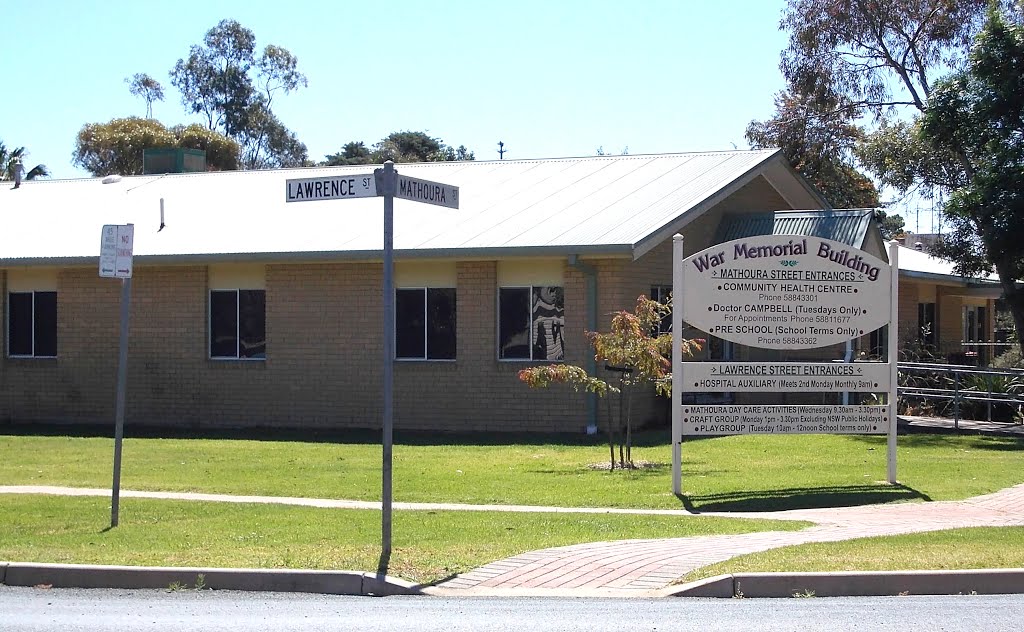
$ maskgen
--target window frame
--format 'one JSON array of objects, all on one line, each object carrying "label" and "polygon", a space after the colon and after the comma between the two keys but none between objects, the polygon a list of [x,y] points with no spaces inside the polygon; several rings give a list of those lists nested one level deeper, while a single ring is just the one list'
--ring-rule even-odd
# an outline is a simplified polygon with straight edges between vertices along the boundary
[{"label": "window frame", "polygon": [[[6,349],[7,357],[13,359],[56,359],[58,355],[59,344],[57,335],[58,331],[58,303],[56,290],[8,290],[6,305]],[[12,295],[31,295],[31,321],[29,325],[31,333],[31,354],[15,354],[11,352],[12,333],[11,300]],[[36,294],[53,294],[53,329],[54,351],[53,355],[42,355],[36,353],[38,335],[37,312]]]},{"label": "window frame", "polygon": [[[508,285],[499,286],[496,298],[496,354],[498,362],[547,362],[562,363],[566,361],[566,351],[564,342],[565,298],[565,290],[564,285],[546,285]],[[560,359],[538,358],[533,356],[536,344],[535,335],[534,307],[533,300],[535,290],[550,287],[561,289],[562,297],[561,314],[563,333],[561,337],[562,343],[562,353]],[[527,346],[529,350],[529,357],[502,357],[501,338],[502,326],[501,315],[502,311],[501,296],[503,290],[523,290],[527,291],[528,319],[528,339]]]},{"label": "window frame", "polygon": [[[404,286],[395,288],[393,308],[394,312],[393,348],[394,360],[398,362],[456,362],[458,358],[458,340],[457,329],[458,317],[457,306],[458,296],[456,287],[447,286],[443,287],[425,286]],[[399,326],[398,291],[422,291],[423,309],[423,356],[399,356],[398,333]],[[435,358],[429,357],[430,343],[430,312],[429,290],[448,290],[452,291],[453,308],[452,313],[454,317],[452,325],[454,350],[454,356],[450,358]]]},{"label": "window frame", "polygon": [[[211,288],[207,290],[208,305],[207,312],[207,341],[206,346],[208,359],[212,361],[242,362],[265,362],[267,358],[266,321],[266,290],[262,288]],[[261,355],[255,356],[242,356],[242,319],[240,293],[244,291],[249,292],[263,292],[263,351]],[[235,293],[235,308],[234,312],[235,324],[235,356],[223,355],[213,355],[214,317],[213,293]]]},{"label": "window frame", "polygon": [[[663,285],[651,284],[649,298],[653,301],[666,306],[673,290],[672,285]],[[671,333],[672,319],[672,312],[671,308],[662,318],[656,326],[652,333],[654,337],[664,334]]]}]

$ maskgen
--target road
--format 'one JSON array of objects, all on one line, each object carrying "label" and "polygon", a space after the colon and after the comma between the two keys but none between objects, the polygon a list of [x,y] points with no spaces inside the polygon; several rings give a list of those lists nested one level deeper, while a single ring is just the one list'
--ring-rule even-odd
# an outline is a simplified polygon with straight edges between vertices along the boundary
[{"label": "road", "polygon": [[231,630],[236,631],[350,630],[433,631],[563,632],[589,630],[669,631],[674,630],[729,631],[752,629],[772,631],[811,630],[987,631],[1018,630],[1024,617],[1024,595],[917,596],[862,598],[712,599],[466,598],[399,597],[377,598],[284,593],[255,593],[224,591],[100,590],[25,588],[0,586],[0,628],[5,632],[87,632]]}]

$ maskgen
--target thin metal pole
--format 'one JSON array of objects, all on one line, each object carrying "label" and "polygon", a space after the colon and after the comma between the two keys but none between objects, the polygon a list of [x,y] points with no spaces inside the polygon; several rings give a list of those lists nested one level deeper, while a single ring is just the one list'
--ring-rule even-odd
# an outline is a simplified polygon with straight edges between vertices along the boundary
[{"label": "thin metal pole", "polygon": [[897,407],[898,385],[898,330],[899,316],[898,312],[899,280],[898,255],[899,245],[897,241],[890,241],[888,251],[891,277],[890,300],[890,313],[888,329],[888,357],[890,373],[890,381],[888,397],[888,412],[889,424],[887,442],[887,479],[890,484],[895,484],[897,480]]},{"label": "thin metal pole", "polygon": [[392,485],[393,401],[394,316],[393,263],[393,208],[397,177],[392,160],[384,163],[383,177],[384,193],[384,244],[383,267],[383,309],[384,313],[383,350],[384,359],[383,378],[382,497],[382,550],[379,568],[380,572],[386,572],[392,546]]},{"label": "thin metal pole", "polygon": [[672,432],[671,440],[673,469],[672,478],[672,490],[675,495],[681,495],[681,445],[682,423],[682,355],[681,351],[683,314],[683,272],[682,268],[683,252],[683,236],[677,233],[673,238],[673,253],[672,336]]},{"label": "thin metal pole", "polygon": [[119,357],[117,379],[115,422],[115,435],[112,490],[111,511],[111,528],[119,525],[119,495],[126,392],[128,349],[128,339],[130,308],[131,284],[132,278],[122,278],[122,286],[120,312]]}]

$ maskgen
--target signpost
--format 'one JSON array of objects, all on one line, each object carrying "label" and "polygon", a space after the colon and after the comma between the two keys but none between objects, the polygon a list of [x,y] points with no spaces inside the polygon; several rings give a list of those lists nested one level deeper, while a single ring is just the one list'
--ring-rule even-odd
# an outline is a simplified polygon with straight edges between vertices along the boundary
[{"label": "signpost", "polygon": [[358,175],[317,178],[290,179],[286,181],[286,202],[313,201],[369,197],[374,197],[378,195],[375,185],[375,179],[373,174],[358,174]]},{"label": "signpost", "polygon": [[122,285],[120,312],[119,355],[117,378],[115,416],[115,435],[111,511],[111,528],[119,525],[119,493],[126,394],[128,347],[128,331],[130,311],[131,282],[133,270],[133,249],[134,227],[131,223],[126,225],[104,225],[101,234],[101,247],[99,263],[99,277],[120,278]]},{"label": "signpost", "polygon": [[682,379],[678,384],[684,392],[823,392],[880,392],[889,390],[889,367],[882,362],[830,363],[764,362],[684,362],[682,368]]},{"label": "signpost", "polygon": [[[896,336],[898,281],[897,244],[889,243],[889,263],[860,250],[832,240],[810,236],[776,235],[758,236],[719,244],[684,259],[681,235],[675,235],[673,247],[673,331],[683,331],[683,322],[723,339],[753,347],[789,350],[815,349],[844,343],[889,324],[888,362],[682,362],[679,352],[673,355],[673,492],[681,493],[681,438],[685,435],[705,435],[803,433],[888,434],[888,481],[896,483]],[[855,406],[843,405],[682,405],[682,392],[854,392],[887,393],[886,405]]]},{"label": "signpost", "polygon": [[867,253],[834,241],[811,237],[767,236],[733,241],[713,247],[689,258],[683,268],[683,280],[688,296],[707,299],[685,302],[684,322],[720,338],[749,346],[776,349],[804,349],[828,346],[856,338],[887,324],[889,317],[887,306],[890,294],[889,264]]},{"label": "signpost", "polygon": [[286,201],[291,202],[384,196],[383,303],[384,338],[382,451],[382,550],[378,571],[386,572],[391,551],[392,531],[393,389],[394,333],[393,242],[394,197],[459,209],[459,188],[451,185],[403,176],[397,173],[393,161],[386,161],[383,168],[375,169],[373,174],[319,178],[292,179],[286,181]]}]

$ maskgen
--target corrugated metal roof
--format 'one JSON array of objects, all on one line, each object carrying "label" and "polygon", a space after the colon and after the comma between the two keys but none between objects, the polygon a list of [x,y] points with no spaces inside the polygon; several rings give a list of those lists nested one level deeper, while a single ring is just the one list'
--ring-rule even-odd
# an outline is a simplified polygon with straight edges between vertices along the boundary
[{"label": "corrugated metal roof", "polygon": [[[342,167],[125,177],[112,185],[93,179],[24,182],[20,188],[0,187],[3,229],[0,233],[0,262],[40,264],[56,258],[97,258],[102,224],[135,223],[135,255],[156,260],[243,257],[378,257],[383,247],[383,205],[381,197],[286,204],[285,181],[289,179],[373,173],[374,165]],[[640,240],[672,223],[732,183],[750,179],[782,155],[773,150],[762,150],[506,161],[398,164],[400,174],[460,186],[460,210],[395,199],[395,252],[428,256],[506,253],[599,253],[629,255]],[[160,199],[164,199],[166,228],[158,234]]]},{"label": "corrugated metal roof", "polygon": [[716,237],[718,243],[760,235],[797,235],[818,237],[832,240],[862,249],[872,219],[873,211],[869,209],[852,210],[792,211],[781,211],[724,216],[719,226]]},{"label": "corrugated metal roof", "polygon": [[901,246],[898,252],[898,263],[900,270],[909,276],[923,279],[958,283],[999,284],[998,276],[989,273],[979,277],[963,277],[954,271],[955,266],[953,262],[933,256],[926,252],[911,248]]}]

